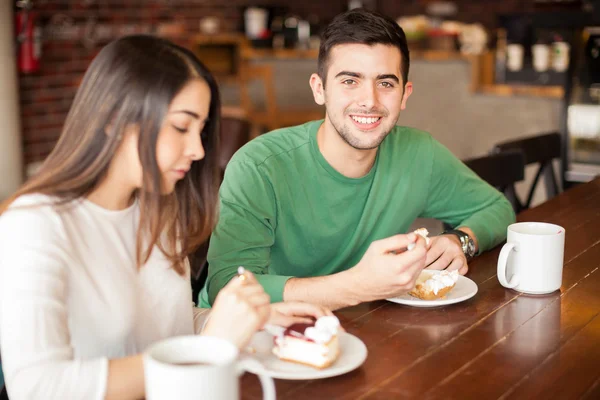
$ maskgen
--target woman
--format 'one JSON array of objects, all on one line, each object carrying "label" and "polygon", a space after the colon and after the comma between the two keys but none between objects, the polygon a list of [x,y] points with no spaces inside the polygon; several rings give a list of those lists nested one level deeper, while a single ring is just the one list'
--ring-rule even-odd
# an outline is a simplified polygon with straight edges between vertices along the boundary
[{"label": "woman", "polygon": [[[64,399],[137,398],[144,397],[143,368],[140,353],[152,342],[171,336],[201,332],[192,301],[188,255],[207,239],[216,220],[218,127],[220,103],[217,85],[208,70],[188,51],[156,37],[134,36],[117,40],[104,48],[91,64],[76,95],[58,143],[38,173],[0,208],[0,348],[10,398],[60,398]],[[300,303],[269,306],[269,298],[249,273],[244,280],[235,279],[218,298],[203,334],[223,337],[243,347],[253,333],[267,322],[285,324],[320,316],[328,311]]]}]

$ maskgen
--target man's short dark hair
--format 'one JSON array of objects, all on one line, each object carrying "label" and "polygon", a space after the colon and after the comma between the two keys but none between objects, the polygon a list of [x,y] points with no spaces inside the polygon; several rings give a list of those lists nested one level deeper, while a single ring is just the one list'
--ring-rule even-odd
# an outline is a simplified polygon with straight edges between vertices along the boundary
[{"label": "man's short dark hair", "polygon": [[379,44],[395,46],[401,51],[401,70],[403,85],[407,83],[410,63],[409,51],[405,34],[401,27],[392,19],[378,13],[359,8],[337,15],[324,31],[322,35],[318,59],[318,74],[325,86],[330,52],[334,46],[342,44],[359,44],[374,45]]}]

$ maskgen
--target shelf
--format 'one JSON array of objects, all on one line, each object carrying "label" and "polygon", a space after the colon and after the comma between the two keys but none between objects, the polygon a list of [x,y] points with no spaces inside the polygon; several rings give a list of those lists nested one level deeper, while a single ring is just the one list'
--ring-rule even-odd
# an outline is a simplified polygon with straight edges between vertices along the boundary
[{"label": "shelf", "polygon": [[213,35],[198,34],[193,36],[190,41],[193,45],[197,45],[212,44],[210,45],[219,44],[246,45],[248,45],[248,40],[242,34],[236,33],[221,33]]},{"label": "shelf", "polygon": [[246,60],[255,60],[274,59],[279,60],[318,59],[318,49],[309,49],[305,50],[297,49],[284,49],[258,48],[246,47],[241,50],[241,57]]},{"label": "shelf", "polygon": [[469,60],[471,56],[463,54],[457,51],[431,50],[410,50],[410,58],[412,62],[412,60],[433,61],[452,61]]},{"label": "shelf", "polygon": [[[235,83],[238,79],[238,70],[242,63],[255,61],[284,60],[294,61],[303,60],[317,60],[319,49],[285,49],[257,48],[251,47],[249,41],[240,34],[222,34],[213,36],[207,35],[197,35],[192,40],[194,52],[208,63],[221,83]],[[526,96],[559,99],[563,98],[564,94],[563,88],[559,86],[544,86],[509,84],[494,84],[494,54],[488,51],[481,55],[466,55],[456,51],[412,49],[410,54],[413,61],[428,61],[433,62],[456,61],[468,61],[471,65],[471,72],[472,76],[471,87],[472,92],[506,97],[515,96]]]},{"label": "shelf", "polygon": [[[279,60],[317,60],[319,51],[317,49],[309,49],[305,50],[299,49],[278,49],[245,47],[241,49],[241,57],[246,60],[266,60],[270,59]],[[440,61],[465,60],[470,58],[456,51],[424,50],[411,50],[411,60]]]},{"label": "shelf", "polygon": [[514,96],[526,96],[562,99],[564,95],[564,91],[562,87],[558,86],[537,86],[525,85],[487,84],[481,86],[478,91],[482,93],[507,97]]},{"label": "shelf", "polygon": [[548,86],[517,84],[498,84],[494,83],[494,53],[487,52],[481,55],[470,57],[472,68],[471,73],[472,77],[471,88],[472,93],[481,93],[505,97],[520,96],[525,96],[558,99],[564,98],[564,90],[562,86]]}]

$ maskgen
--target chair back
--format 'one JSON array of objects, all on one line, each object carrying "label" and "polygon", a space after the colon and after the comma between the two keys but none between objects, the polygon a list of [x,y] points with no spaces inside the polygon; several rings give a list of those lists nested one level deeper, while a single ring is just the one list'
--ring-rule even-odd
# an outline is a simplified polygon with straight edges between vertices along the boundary
[{"label": "chair back", "polygon": [[525,159],[524,154],[519,150],[512,150],[496,154],[491,154],[487,156],[465,160],[464,163],[480,177],[485,181],[499,190],[507,197],[516,213],[522,210],[522,206],[516,194],[514,183],[524,180]]},{"label": "chair back", "polygon": [[[251,124],[247,119],[245,111],[237,107],[226,107],[222,107],[220,129],[220,148],[218,158],[220,173],[221,182],[227,165],[235,153],[239,149],[250,140]],[[191,276],[193,297],[193,301],[197,301],[199,293],[207,278],[207,255],[209,242],[207,241],[199,247],[194,253],[189,256],[189,260],[191,268]]]},{"label": "chair back", "polygon": [[544,175],[546,190],[548,199],[553,197],[560,193],[560,191],[554,171],[553,166],[553,160],[561,157],[561,135],[557,132],[552,132],[524,138],[503,142],[496,145],[493,150],[494,154],[510,150],[521,150],[525,158],[525,165],[539,164],[534,181],[529,189],[527,199],[523,205],[525,209],[530,207],[534,194],[540,179]]},{"label": "chair back", "polygon": [[241,116],[228,115],[224,112],[221,117],[220,130],[220,147],[218,159],[218,162],[222,177],[228,163],[237,150],[249,141],[251,127],[249,121],[240,115]]}]

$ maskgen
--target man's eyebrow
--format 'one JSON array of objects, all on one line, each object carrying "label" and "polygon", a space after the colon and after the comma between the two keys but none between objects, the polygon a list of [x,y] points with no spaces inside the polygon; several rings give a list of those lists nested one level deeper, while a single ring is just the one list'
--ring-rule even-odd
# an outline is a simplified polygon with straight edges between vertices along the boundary
[{"label": "man's eyebrow", "polygon": [[390,79],[394,80],[395,82],[399,84],[400,82],[399,77],[394,74],[382,74],[377,76],[377,80]]},{"label": "man's eyebrow", "polygon": [[363,78],[363,74],[355,72],[347,71],[341,71],[334,77],[336,78],[342,76],[348,76],[358,78]]},{"label": "man's eyebrow", "polygon": [[[349,71],[341,71],[334,77],[336,78],[342,76],[347,76],[351,77],[360,78],[360,79],[364,78],[364,75],[360,73]],[[399,84],[400,80],[397,75],[393,74],[381,74],[376,77],[377,80],[390,79],[394,80],[395,82]]]}]

